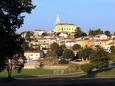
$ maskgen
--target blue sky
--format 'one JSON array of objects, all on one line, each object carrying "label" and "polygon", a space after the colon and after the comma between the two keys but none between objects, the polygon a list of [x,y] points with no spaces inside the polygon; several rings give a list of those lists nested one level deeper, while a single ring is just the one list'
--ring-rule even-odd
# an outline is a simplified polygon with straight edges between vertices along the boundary
[{"label": "blue sky", "polygon": [[104,30],[111,30],[109,31],[114,32],[115,30],[115,0],[33,0],[33,4],[37,5],[37,6],[32,12],[32,14],[28,15],[29,14],[25,14],[26,17],[25,18],[24,25],[17,31],[20,32],[25,31],[38,29],[40,28],[44,30],[50,30],[50,31],[54,29],[56,20],[56,16],[59,15],[61,20],[61,22],[68,23],[73,23],[82,28],[82,30],[86,32],[89,31],[90,27],[92,29],[98,28],[102,28]]}]

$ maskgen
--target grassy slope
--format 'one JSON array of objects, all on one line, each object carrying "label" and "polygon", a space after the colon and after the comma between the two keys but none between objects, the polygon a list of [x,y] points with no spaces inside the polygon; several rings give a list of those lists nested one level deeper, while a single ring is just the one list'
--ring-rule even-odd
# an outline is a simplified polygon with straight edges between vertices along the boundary
[{"label": "grassy slope", "polygon": [[[84,73],[80,71],[74,72],[70,72],[64,71],[64,73],[60,72],[61,71],[57,71],[57,73],[54,73],[55,70],[51,70],[41,69],[34,69],[28,70],[30,69],[25,69],[20,72],[22,73],[17,73],[17,72],[15,69],[12,73],[12,76],[15,77],[23,77],[36,76],[50,76],[48,77],[57,76],[72,77],[78,77],[83,75]],[[0,73],[0,77],[7,77],[7,72],[5,69],[4,71]]]}]

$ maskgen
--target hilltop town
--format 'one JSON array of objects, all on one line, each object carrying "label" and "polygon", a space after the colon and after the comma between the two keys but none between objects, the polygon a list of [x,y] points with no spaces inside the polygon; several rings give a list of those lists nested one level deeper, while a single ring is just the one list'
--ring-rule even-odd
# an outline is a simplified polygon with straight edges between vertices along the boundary
[{"label": "hilltop town", "polygon": [[[88,2],[87,1],[77,0],[69,1],[71,0],[61,0],[63,1],[57,0],[58,1],[50,0],[0,0],[0,80],[0,84],[4,86],[15,85],[22,85],[22,86],[26,85],[30,86],[32,85],[36,85],[49,86],[47,85],[55,86],[62,85],[66,86],[71,85],[78,85],[82,86],[87,85],[91,85],[96,86],[101,85],[112,86],[114,85],[115,71],[115,32],[109,32],[114,29],[114,13],[113,9],[115,5],[113,1],[109,0],[106,2],[103,0],[96,0]],[[51,23],[54,17],[58,12],[63,18],[67,22],[61,21],[59,16],[57,16],[55,24]],[[47,32],[44,28],[34,28],[36,27],[40,27],[40,25],[45,26],[51,30],[50,24],[54,26],[51,32],[47,28]],[[85,33],[84,28],[91,28]],[[75,22],[80,19],[79,23],[75,24],[73,22]],[[27,27],[32,28],[30,32]],[[105,30],[105,28],[110,28],[112,29]],[[102,27],[100,28],[93,28],[91,27]],[[31,14],[31,17],[26,15]],[[24,29],[28,30],[22,32]],[[18,31],[22,31],[19,34]],[[67,21],[72,21],[68,23]],[[21,28],[22,30],[17,30]]]},{"label": "hilltop town", "polygon": [[[42,57],[44,53],[46,57],[46,54],[48,54],[52,44],[55,43],[59,45],[60,46],[64,46],[68,49],[72,50],[76,56],[77,52],[77,51],[73,49],[74,44],[75,45],[78,45],[82,47],[80,48],[90,48],[94,49],[97,46],[99,46],[105,50],[106,52],[111,53],[111,47],[114,46],[115,46],[115,35],[110,33],[109,31],[105,31],[105,32],[100,29],[92,30],[91,30],[87,33],[83,32],[80,27],[75,25],[76,24],[65,23],[61,23],[60,19],[61,18],[57,17],[56,22],[55,30],[51,32],[47,32],[41,29],[38,29],[34,31],[30,31],[22,32],[21,34],[23,38],[24,38],[26,42],[25,47],[25,55],[27,58],[28,59],[37,60]],[[37,56],[35,55],[30,56],[32,55],[30,54],[34,54],[36,53],[34,52],[39,53],[41,54]]]}]

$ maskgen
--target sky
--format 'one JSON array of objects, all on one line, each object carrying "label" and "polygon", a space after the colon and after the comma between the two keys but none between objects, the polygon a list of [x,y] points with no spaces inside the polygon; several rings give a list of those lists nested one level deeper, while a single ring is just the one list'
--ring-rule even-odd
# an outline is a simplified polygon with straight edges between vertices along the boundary
[{"label": "sky", "polygon": [[38,29],[42,29],[48,31],[53,31],[55,27],[56,19],[57,16],[60,16],[60,19],[62,23],[72,23],[76,25],[77,26],[81,27],[82,31],[86,32],[90,30],[88,29],[93,29],[100,28],[105,31],[106,30],[108,30],[112,32],[115,32],[115,0],[33,0],[33,4],[37,6],[32,12],[31,14],[24,14],[25,16],[24,24],[22,26],[18,31],[19,32],[28,31],[32,31]]}]

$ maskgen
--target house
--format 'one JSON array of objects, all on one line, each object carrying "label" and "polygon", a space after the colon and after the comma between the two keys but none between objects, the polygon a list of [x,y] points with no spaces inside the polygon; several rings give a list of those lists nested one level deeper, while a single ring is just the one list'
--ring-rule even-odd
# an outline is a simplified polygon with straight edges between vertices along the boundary
[{"label": "house", "polygon": [[30,61],[35,61],[41,58],[43,58],[43,52],[41,51],[26,51],[25,50],[24,55],[26,58],[27,62]]},{"label": "house", "polygon": [[104,49],[106,51],[110,53],[112,51],[110,49],[112,45],[113,41],[114,40],[96,40],[94,43],[95,46],[98,45]]},{"label": "house", "polygon": [[33,31],[35,39],[36,37],[37,39],[37,37],[42,35],[45,31],[40,29]]},{"label": "house", "polygon": [[111,39],[115,39],[115,35],[111,35]]},{"label": "house", "polygon": [[86,39],[84,39],[82,43],[82,46],[83,48],[90,47],[94,45],[94,40]]},{"label": "house", "polygon": [[93,38],[96,40],[107,40],[108,38],[108,36],[104,34],[101,34],[97,35]]},{"label": "house", "polygon": [[72,48],[72,46],[76,44],[76,40],[72,38],[68,38],[66,39],[65,40],[65,46],[68,48]]},{"label": "house", "polygon": [[94,44],[95,46],[98,45],[104,48],[105,47],[111,43],[113,41],[111,40],[95,40]]},{"label": "house", "polygon": [[59,36],[59,37],[68,38],[68,34],[64,33],[60,33]]}]

